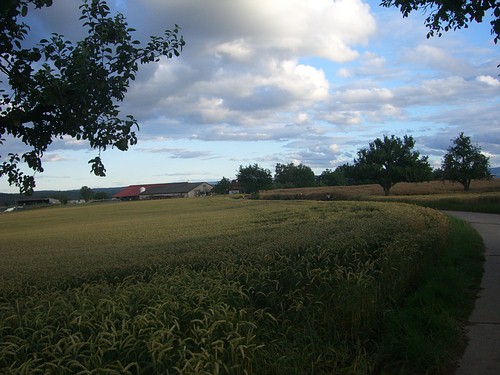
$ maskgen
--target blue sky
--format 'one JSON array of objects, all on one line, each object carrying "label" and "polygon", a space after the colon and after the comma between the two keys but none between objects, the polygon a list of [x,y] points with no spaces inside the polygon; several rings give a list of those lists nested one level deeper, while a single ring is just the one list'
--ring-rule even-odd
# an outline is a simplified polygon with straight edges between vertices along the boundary
[{"label": "blue sky", "polygon": [[[423,14],[415,13],[404,20],[397,9],[380,8],[379,1],[344,0],[231,0],[150,0],[132,1],[108,1],[113,10],[124,13],[130,25],[138,30],[136,36],[144,41],[148,35],[158,34],[177,23],[181,26],[186,45],[181,57],[143,66],[122,105],[122,115],[133,114],[140,123],[139,143],[126,152],[107,150],[101,155],[107,169],[107,178],[93,177],[87,161],[98,154],[84,143],[72,139],[56,140],[43,157],[45,172],[36,176],[38,189],[79,189],[83,184],[93,188],[148,183],[187,181],[219,181],[223,176],[233,179],[240,165],[257,164],[274,172],[276,163],[303,163],[318,173],[354,160],[358,150],[382,135],[412,135],[421,154],[428,155],[433,168],[438,166],[452,139],[464,132],[490,157],[492,167],[500,166],[500,62],[499,45],[494,45],[488,22],[473,25],[468,29],[444,34],[441,38],[427,39]],[[74,40],[83,34],[78,19],[78,0],[55,0],[51,8],[29,13],[34,38],[40,39],[56,31]],[[22,151],[22,144],[8,139],[1,149],[0,155]],[[0,182],[0,192],[16,192],[3,178]]]}]

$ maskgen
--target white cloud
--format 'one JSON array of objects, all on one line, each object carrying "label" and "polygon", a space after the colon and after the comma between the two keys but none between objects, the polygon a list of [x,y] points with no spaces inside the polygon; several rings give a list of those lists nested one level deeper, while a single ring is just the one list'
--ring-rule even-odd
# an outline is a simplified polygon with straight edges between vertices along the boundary
[{"label": "white cloud", "polygon": [[334,125],[356,125],[362,123],[362,115],[361,111],[343,111],[333,110],[328,112],[318,113],[317,118],[319,120],[325,121]]},{"label": "white cloud", "polygon": [[237,62],[247,61],[254,57],[253,53],[250,47],[244,39],[235,40],[222,43],[215,47],[215,52],[222,56],[226,56],[230,59],[234,60]]},{"label": "white cloud", "polygon": [[48,153],[43,156],[43,162],[52,162],[71,161],[75,159],[66,156],[63,156],[57,153]]},{"label": "white cloud", "polygon": [[329,150],[334,153],[336,153],[340,152],[340,148],[339,145],[335,144],[332,144],[329,146]]},{"label": "white cloud", "polygon": [[[319,0],[312,2],[297,0],[240,0],[232,1],[176,0],[172,1],[144,0],[139,5],[135,2],[128,4],[128,12],[132,15],[131,25],[136,17],[147,18],[148,22],[137,28],[150,33],[158,33],[171,19],[180,24],[187,44],[180,58],[175,60],[162,60],[154,69],[138,74],[138,82],[131,87],[126,103],[126,113],[134,113],[142,121],[162,116],[180,118],[193,124],[213,124],[230,123],[235,126],[245,126],[277,113],[291,113],[287,118],[297,116],[293,112],[307,110],[328,98],[330,85],[322,68],[298,62],[300,57],[317,56],[336,62],[351,61],[359,56],[354,46],[366,44],[377,26],[368,6],[359,0]],[[142,127],[146,132],[153,128]]]},{"label": "white cloud", "polygon": [[179,0],[166,1],[160,0],[144,0],[137,4],[129,4],[129,9],[132,13],[148,18],[148,29],[157,29],[169,19],[179,24],[186,34],[188,42],[195,38],[215,41],[220,40],[220,45],[230,46],[245,45],[246,50],[256,49],[261,50],[278,49],[285,53],[313,55],[321,56],[336,61],[346,61],[354,58],[358,55],[350,46],[360,43],[365,43],[376,28],[375,20],[371,14],[369,6],[358,0],[317,0],[313,1],[291,0],[243,0],[225,1]]},{"label": "white cloud", "polygon": [[393,93],[389,89],[385,88],[364,88],[360,89],[348,89],[344,91],[338,92],[334,95],[337,100],[340,96],[344,102],[355,103],[363,103],[382,102],[386,102],[390,100],[394,97]]},{"label": "white cloud", "polygon": [[486,76],[482,75],[475,78],[479,82],[484,83],[490,86],[497,87],[497,88],[500,87],[500,80],[491,76]]}]

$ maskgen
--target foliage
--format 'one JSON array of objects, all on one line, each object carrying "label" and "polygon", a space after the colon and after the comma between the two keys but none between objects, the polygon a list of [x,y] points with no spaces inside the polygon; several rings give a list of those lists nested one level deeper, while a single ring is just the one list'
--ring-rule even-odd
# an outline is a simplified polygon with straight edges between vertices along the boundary
[{"label": "foliage", "polygon": [[316,182],[315,175],[311,168],[302,164],[296,165],[292,162],[293,163],[285,164],[277,163],[275,168],[275,172],[274,181],[278,187],[306,187],[315,186]]},{"label": "foliage", "polygon": [[260,167],[257,163],[244,167],[240,164],[239,170],[236,177],[239,182],[244,193],[253,193],[257,192],[261,190],[269,189],[272,185],[272,179],[271,172],[267,169]]},{"label": "foliage", "polygon": [[[378,203],[274,202],[207,198],[202,199],[123,203],[110,206],[88,206],[25,213],[0,220],[4,232],[0,247],[4,258],[0,265],[3,291],[0,295],[0,373],[70,373],[84,372],[136,374],[196,373],[225,374],[368,374],[384,364],[387,353],[378,356],[378,342],[386,313],[399,304],[413,287],[427,261],[439,256],[447,230],[447,219],[438,212],[406,205]],[[9,290],[6,286],[17,280],[17,287]],[[10,241],[25,232],[19,242]],[[75,274],[83,277],[79,283],[74,279]]]},{"label": "foliage", "polygon": [[489,171],[489,158],[481,153],[481,147],[472,145],[470,137],[466,136],[465,137],[463,131],[456,139],[452,140],[453,145],[449,147],[443,158],[442,169],[446,178],[452,181],[456,181],[463,185],[464,191],[468,191],[472,180],[475,179],[490,179],[491,175]]},{"label": "foliage", "polygon": [[96,192],[93,197],[93,199],[98,200],[105,200],[109,199],[109,195],[105,192],[103,191],[99,191],[101,192]]},{"label": "foliage", "polygon": [[134,128],[138,128],[137,122],[131,114],[121,118],[118,103],[122,101],[141,64],[158,61],[161,56],[171,57],[178,56],[184,45],[184,39],[178,36],[179,26],[165,32],[163,36],[153,36],[145,46],[132,38],[133,28],[129,28],[123,14],[112,16],[106,2],[102,0],[85,0],[80,7],[82,14],[80,18],[89,35],[74,44],[57,33],[33,46],[25,42],[30,27],[22,21],[32,3],[37,8],[52,5],[52,0],[12,0],[7,3],[2,2],[0,17],[0,70],[5,80],[0,81],[0,145],[4,140],[5,135],[21,140],[30,150],[21,155],[10,153],[0,166],[0,177],[7,177],[9,184],[18,186],[21,192],[31,193],[35,185],[34,176],[24,175],[19,165],[23,161],[34,173],[43,172],[42,159],[44,153],[54,140],[69,137],[88,142],[90,147],[99,151],[97,156],[89,161],[93,173],[99,176],[105,176],[105,168],[99,155],[109,147],[124,151],[138,141]]},{"label": "foliage", "polygon": [[80,190],[80,196],[86,201],[84,202],[88,202],[94,198],[94,194],[95,195],[93,190],[87,186],[82,186]]},{"label": "foliage", "polygon": [[415,143],[413,137],[405,135],[403,140],[393,135],[390,138],[384,135],[383,141],[379,138],[369,144],[369,148],[358,151],[358,157],[355,161],[355,170],[358,176],[372,180],[381,186],[384,190],[385,195],[389,195],[391,187],[400,182],[411,182],[429,180],[432,172],[431,168],[427,161],[427,157],[420,157],[419,152],[413,150]]},{"label": "foliage", "polygon": [[231,186],[231,182],[228,178],[224,177],[222,177],[222,179],[214,186],[213,191],[217,194],[227,194]]},{"label": "foliage", "polygon": [[67,194],[60,192],[60,193],[52,195],[51,198],[59,200],[59,202],[63,205],[67,204],[69,199]]},{"label": "foliage", "polygon": [[320,178],[320,184],[328,186],[344,186],[348,184],[347,178],[345,174],[345,168],[337,167],[334,171],[327,169],[321,173]]},{"label": "foliage", "polygon": [[422,10],[430,15],[426,18],[425,23],[429,30],[427,36],[428,38],[435,35],[441,36],[443,31],[455,30],[465,28],[472,22],[476,22],[481,23],[487,12],[491,11],[492,20],[490,21],[491,27],[491,33],[494,37],[494,42],[497,43],[500,39],[500,2],[497,0],[462,0],[458,1],[440,0],[382,0],[381,5],[387,7],[393,6],[399,8],[405,18],[414,10]]},{"label": "foliage", "polygon": [[432,172],[433,176],[433,180],[445,181],[445,172],[440,168],[434,168]]}]

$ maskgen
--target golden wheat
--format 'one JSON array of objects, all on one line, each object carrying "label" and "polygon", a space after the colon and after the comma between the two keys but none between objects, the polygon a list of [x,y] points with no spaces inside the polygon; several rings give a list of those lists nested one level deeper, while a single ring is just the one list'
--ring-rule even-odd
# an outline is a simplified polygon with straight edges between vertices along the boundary
[{"label": "golden wheat", "polygon": [[242,201],[226,199],[124,203],[110,207],[91,207],[29,212],[1,218],[3,234],[12,240],[24,232],[25,239],[1,243],[0,252],[7,265],[2,265],[2,281],[12,281],[2,289],[0,304],[0,372],[7,374],[76,374],[103,373],[130,374],[203,374],[370,373],[376,365],[368,352],[384,311],[398,302],[415,280],[422,265],[439,252],[441,240],[447,229],[446,217],[433,210],[391,203],[305,202]]}]

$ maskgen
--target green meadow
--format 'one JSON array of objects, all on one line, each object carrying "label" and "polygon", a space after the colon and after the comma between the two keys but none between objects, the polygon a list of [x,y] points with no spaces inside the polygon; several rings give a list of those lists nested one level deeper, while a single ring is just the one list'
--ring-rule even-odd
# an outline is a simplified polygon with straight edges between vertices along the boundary
[{"label": "green meadow", "polygon": [[[474,285],[480,280],[481,241],[471,229],[431,209],[393,202],[262,201],[207,197],[41,209],[0,215],[0,374],[346,374],[445,373],[463,346],[463,333],[459,324],[470,311]],[[434,283],[429,280],[438,273],[446,286],[453,284],[445,277],[456,273],[466,281],[451,291],[459,296],[460,312],[447,320],[439,349],[427,354],[434,341],[425,329],[415,340],[400,338],[408,324],[417,320],[410,313],[444,316],[448,301],[441,310],[418,313],[431,300],[436,307],[435,296],[426,297],[425,287]],[[461,245],[466,250],[460,256],[473,271],[465,271],[455,257]],[[450,241],[462,232],[459,245]]]}]

